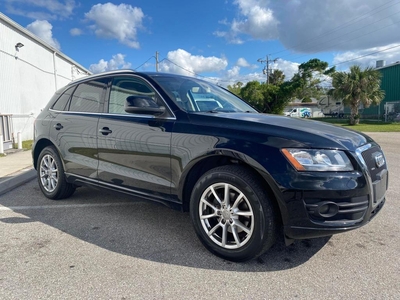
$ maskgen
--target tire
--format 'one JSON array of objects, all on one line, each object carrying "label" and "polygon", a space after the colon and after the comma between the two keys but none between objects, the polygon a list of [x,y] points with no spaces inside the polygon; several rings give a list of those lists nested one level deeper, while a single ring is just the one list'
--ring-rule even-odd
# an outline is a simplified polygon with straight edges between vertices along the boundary
[{"label": "tire", "polygon": [[67,182],[66,179],[62,162],[55,148],[50,146],[43,149],[40,154],[38,160],[37,172],[38,178],[38,183],[41,190],[46,197],[50,199],[55,200],[64,199],[70,197],[74,192],[76,188],[74,185]]},{"label": "tire", "polygon": [[228,165],[213,169],[204,174],[196,183],[191,196],[190,207],[190,214],[195,231],[203,245],[211,252],[225,259],[233,261],[246,261],[257,257],[267,250],[274,244],[276,236],[276,218],[272,203],[257,177],[245,168],[237,165]]}]

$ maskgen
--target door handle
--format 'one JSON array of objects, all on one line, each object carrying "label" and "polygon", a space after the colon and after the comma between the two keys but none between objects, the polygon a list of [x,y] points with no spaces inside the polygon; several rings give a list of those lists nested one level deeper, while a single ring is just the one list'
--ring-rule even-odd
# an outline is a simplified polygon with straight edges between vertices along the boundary
[{"label": "door handle", "polygon": [[59,130],[63,128],[63,126],[59,123],[58,123],[53,126],[56,130]]},{"label": "door handle", "polygon": [[104,135],[107,135],[111,133],[112,133],[112,129],[111,131],[108,127],[104,127],[98,131]]}]

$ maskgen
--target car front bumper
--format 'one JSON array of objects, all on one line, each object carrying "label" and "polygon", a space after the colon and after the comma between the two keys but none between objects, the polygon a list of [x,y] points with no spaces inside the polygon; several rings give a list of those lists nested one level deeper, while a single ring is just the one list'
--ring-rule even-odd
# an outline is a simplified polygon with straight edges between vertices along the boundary
[{"label": "car front bumper", "polygon": [[375,157],[384,157],[380,147],[372,144],[364,147],[354,155],[354,160],[361,167],[353,172],[339,173],[303,173],[291,174],[291,180],[288,186],[284,191],[282,202],[284,207],[283,220],[285,237],[292,239],[301,239],[328,236],[334,234],[344,232],[358,228],[368,223],[382,208],[385,202],[385,195],[388,187],[389,175],[386,162],[378,166]]}]

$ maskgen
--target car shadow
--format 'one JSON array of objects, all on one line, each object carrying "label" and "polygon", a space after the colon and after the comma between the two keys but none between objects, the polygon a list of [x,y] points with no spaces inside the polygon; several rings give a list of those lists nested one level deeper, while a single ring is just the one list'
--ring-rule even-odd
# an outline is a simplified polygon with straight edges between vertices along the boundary
[{"label": "car shadow", "polygon": [[259,258],[243,263],[236,263],[224,260],[212,254],[206,250],[196,236],[190,220],[189,214],[173,210],[160,204],[144,201],[136,201],[130,196],[85,188],[79,188],[71,198],[61,201],[52,201],[45,198],[40,191],[36,181],[31,181],[13,192],[0,196],[0,204],[9,209],[18,213],[21,217],[14,217],[0,218],[0,223],[16,224],[20,223],[39,222],[53,227],[67,234],[107,250],[136,258],[157,262],[197,268],[244,272],[261,272],[276,271],[294,268],[307,262],[327,244],[330,237],[298,241],[288,247],[284,245],[283,239],[279,239],[276,244]]}]

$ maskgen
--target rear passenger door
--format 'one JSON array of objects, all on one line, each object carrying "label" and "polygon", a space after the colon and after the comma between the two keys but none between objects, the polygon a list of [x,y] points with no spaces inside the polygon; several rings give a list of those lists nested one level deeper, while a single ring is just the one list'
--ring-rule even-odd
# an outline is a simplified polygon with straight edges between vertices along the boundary
[{"label": "rear passenger door", "polygon": [[52,140],[58,148],[64,160],[65,166],[65,171],[68,176],[72,175],[78,178],[88,178],[97,181],[97,169],[98,165],[97,150],[97,137],[99,117],[103,110],[104,104],[104,95],[107,87],[108,79],[98,79],[82,83],[69,89],[64,92],[52,108],[52,112],[54,117],[50,129],[50,136]]},{"label": "rear passenger door", "polygon": [[[99,123],[98,143],[99,147],[99,182],[104,185],[137,193],[142,196],[159,197],[163,199],[170,197],[171,175],[170,159],[171,131],[175,119],[158,93],[147,81],[137,76],[122,76],[113,78],[108,98],[108,113],[103,114],[100,118]],[[145,97],[154,101],[156,105],[166,107],[166,112],[160,116],[141,114],[134,114],[125,112],[126,99],[131,96]]]}]

